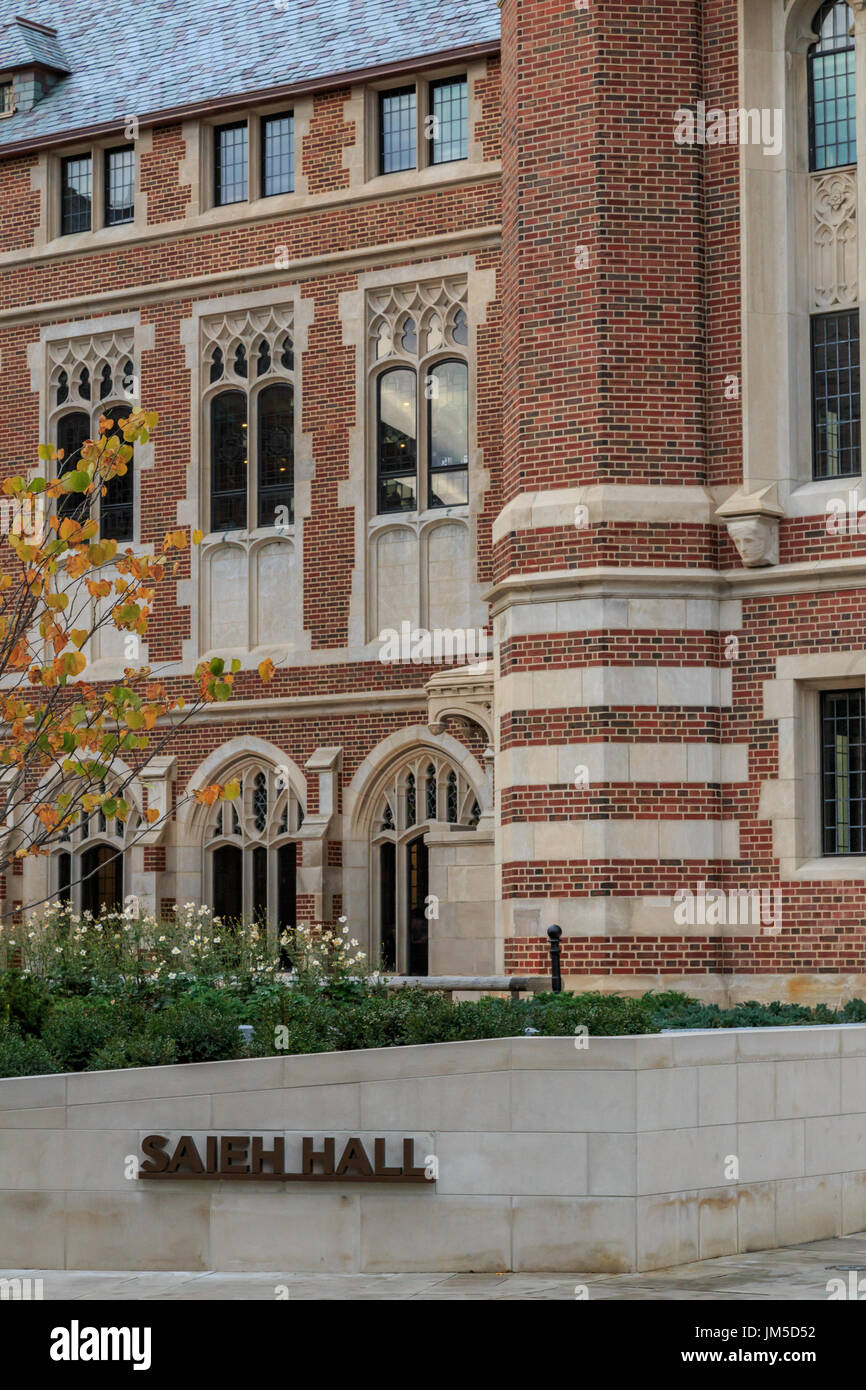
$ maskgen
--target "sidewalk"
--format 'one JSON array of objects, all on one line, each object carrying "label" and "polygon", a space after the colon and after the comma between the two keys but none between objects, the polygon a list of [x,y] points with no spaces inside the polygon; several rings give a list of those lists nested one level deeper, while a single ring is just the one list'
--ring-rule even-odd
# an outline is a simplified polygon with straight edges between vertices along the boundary
[{"label": "sidewalk", "polygon": [[639,1275],[553,1274],[293,1274],[267,1273],[241,1274],[177,1272],[0,1271],[0,1278],[42,1278],[44,1300],[275,1300],[446,1300],[575,1300],[576,1289],[587,1288],[589,1300],[672,1300],[705,1301],[752,1300],[827,1301],[829,1279],[849,1280],[848,1267],[860,1268],[857,1278],[866,1280],[866,1233],[796,1246],[723,1258]]}]

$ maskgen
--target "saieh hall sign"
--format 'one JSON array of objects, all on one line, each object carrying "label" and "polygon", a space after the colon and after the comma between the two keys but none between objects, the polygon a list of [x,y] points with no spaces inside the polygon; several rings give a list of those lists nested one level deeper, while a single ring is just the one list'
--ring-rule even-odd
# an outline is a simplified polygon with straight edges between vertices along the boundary
[{"label": "saieh hall sign", "polygon": [[420,1165],[416,1163],[415,1140],[411,1137],[387,1141],[383,1136],[372,1139],[372,1150],[358,1137],[347,1138],[338,1151],[336,1138],[328,1136],[319,1141],[309,1136],[302,1138],[300,1165],[287,1167],[285,1139],[280,1135],[269,1139],[255,1135],[209,1135],[197,1143],[191,1135],[181,1135],[175,1144],[166,1135],[152,1134],[142,1140],[142,1157],[137,1175],[139,1179],[190,1180],[218,1179],[292,1182],[346,1182],[433,1183],[438,1175],[438,1162],[435,1155],[428,1155]]}]

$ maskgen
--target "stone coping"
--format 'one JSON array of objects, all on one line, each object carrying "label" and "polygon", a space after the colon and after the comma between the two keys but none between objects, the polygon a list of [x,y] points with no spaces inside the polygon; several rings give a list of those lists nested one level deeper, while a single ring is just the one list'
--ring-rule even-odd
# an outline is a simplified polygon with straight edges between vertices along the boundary
[{"label": "stone coping", "polygon": [[710,1030],[684,1030],[660,1034],[587,1038],[587,1047],[576,1047],[572,1037],[542,1037],[490,1039],[141,1068],[0,1078],[0,1110],[93,1103],[98,1101],[226,1093],[252,1088],[262,1090],[510,1070],[631,1071],[741,1063],[866,1056],[866,1023]]}]

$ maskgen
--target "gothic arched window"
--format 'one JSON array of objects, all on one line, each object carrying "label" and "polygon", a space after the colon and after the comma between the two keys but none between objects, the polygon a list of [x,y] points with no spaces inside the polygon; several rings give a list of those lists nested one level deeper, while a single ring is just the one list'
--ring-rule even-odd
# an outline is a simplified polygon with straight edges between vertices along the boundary
[{"label": "gothic arched window", "polygon": [[417,422],[416,379],[414,371],[403,368],[393,368],[381,374],[377,383],[377,441],[378,509],[380,513],[415,510],[417,503],[416,475],[417,471]]},{"label": "gothic arched window", "polygon": [[[52,888],[58,899],[69,904],[76,911],[88,911],[95,917],[103,910],[122,909],[125,887],[125,851],[134,840],[139,826],[139,814],[132,806],[125,821],[105,816],[100,808],[88,814],[82,810],[58,843],[57,851],[53,855]],[[129,802],[129,793],[125,792],[125,799]]]},{"label": "gothic arched window", "polygon": [[248,763],[225,774],[241,781],[241,794],[236,800],[216,803],[211,809],[205,832],[206,871],[205,880],[213,912],[229,925],[242,920],[262,922],[276,933],[296,925],[297,835],[303,820],[303,811],[292,789],[286,786],[279,770],[267,764]]},{"label": "gothic arched window", "polygon": [[[104,434],[117,436],[124,445],[120,423],[128,417],[135,404],[138,383],[132,355],[132,336],[117,332],[107,332],[88,339],[72,339],[52,345],[48,425],[50,436],[64,453],[56,468],[59,476],[77,466],[81,447],[88,439],[100,444],[100,421],[103,416],[113,422]],[[92,518],[98,521],[101,536],[123,542],[135,540],[135,480],[132,456],[125,463],[125,472],[104,481],[95,494],[63,493],[57,500],[57,513],[61,517]]]},{"label": "gothic arched window", "polygon": [[374,875],[374,919],[378,925],[378,941],[372,952],[372,963],[387,971],[419,976],[428,974],[430,918],[428,834],[435,825],[454,825],[469,830],[477,824],[480,814],[475,792],[467,777],[441,755],[424,752],[410,758],[389,774],[377,795],[373,820],[371,861]]},{"label": "gothic arched window", "polygon": [[445,360],[432,367],[428,380],[428,505],[434,508],[468,503],[468,368],[465,362],[457,360]]},{"label": "gothic arched window", "polygon": [[469,344],[465,311],[448,307],[446,300],[430,291],[431,304],[425,292],[411,314],[387,304],[371,321],[370,351],[375,361],[374,377],[376,428],[376,510],[379,515],[467,505],[469,492],[469,374],[467,360],[454,352]]},{"label": "gothic arched window", "polygon": [[[843,0],[829,0],[816,11],[811,27],[818,40],[808,50],[808,101],[810,198],[825,219],[816,238],[814,265],[821,268],[821,278],[814,283],[810,329],[811,353],[813,477],[822,479],[860,474],[860,318],[856,286],[856,268],[852,274],[851,257],[856,258],[856,175],[849,169],[857,160],[854,38],[852,7]],[[832,257],[833,271],[829,293],[825,281],[828,257]],[[832,312],[813,312],[817,308],[835,306]]]},{"label": "gothic arched window", "polygon": [[[100,530],[101,536],[121,542],[131,542],[134,538],[134,458],[130,456],[125,465],[125,472],[116,474],[106,481],[104,494],[99,504]],[[103,406],[104,414],[113,421],[112,433],[118,433],[122,439],[121,425],[129,416],[129,403]]]},{"label": "gothic arched window", "polygon": [[247,523],[247,437],[246,396],[241,391],[227,390],[213,397],[211,403],[211,531],[227,531],[246,528]]},{"label": "gothic arched window", "polygon": [[254,531],[258,528],[279,528],[294,523],[294,359],[291,337],[283,325],[286,314],[274,312],[270,317],[250,317],[242,324],[234,320],[218,323],[205,349],[209,383],[216,388],[206,406],[210,430],[210,532]]},{"label": "gothic arched window", "polygon": [[[63,456],[58,463],[58,477],[67,473],[76,469],[81,446],[92,437],[89,415],[81,411],[74,411],[61,416],[56,425],[57,450],[63,452]],[[81,493],[62,493],[57,500],[57,512],[60,517],[75,517],[82,520],[89,505]]]},{"label": "gothic arched window", "polygon": [[827,0],[816,13],[812,26],[819,39],[809,49],[808,62],[809,146],[810,170],[818,171],[856,163],[855,60],[852,10],[846,0]]},{"label": "gothic arched window", "polygon": [[279,382],[267,387],[258,394],[258,526],[276,525],[278,518],[278,509],[284,509],[289,523],[293,521],[294,439],[294,394],[291,384]]}]

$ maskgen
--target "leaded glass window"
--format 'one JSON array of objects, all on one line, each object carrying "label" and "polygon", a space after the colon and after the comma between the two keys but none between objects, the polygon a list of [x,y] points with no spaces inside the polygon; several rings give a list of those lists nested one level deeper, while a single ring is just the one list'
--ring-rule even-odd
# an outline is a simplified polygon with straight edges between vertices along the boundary
[{"label": "leaded glass window", "polygon": [[416,507],[417,440],[416,378],[414,371],[402,368],[395,368],[383,373],[377,381],[378,507],[379,513],[412,510]]},{"label": "leaded glass window", "polygon": [[261,390],[258,399],[258,526],[275,525],[277,508],[287,508],[289,521],[293,522],[293,464],[294,420],[293,387],[286,383],[276,383]]},{"label": "leaded glass window", "polygon": [[104,212],[106,227],[134,221],[135,167],[135,152],[132,146],[105,150],[104,175],[105,207]]},{"label": "leaded glass window", "polygon": [[465,504],[468,499],[468,369],[465,362],[453,360],[440,363],[433,367],[428,379],[428,504],[432,507],[444,507]]},{"label": "leaded glass window", "polygon": [[87,154],[68,157],[61,160],[61,234],[65,235],[90,230],[92,221],[92,156]]},{"label": "leaded glass window", "polygon": [[862,855],[866,850],[864,831],[866,825],[866,712],[863,688],[823,693],[821,698],[822,746],[823,854],[828,855]]},{"label": "leaded glass window", "polygon": [[811,170],[816,171],[856,163],[855,59],[852,9],[844,0],[830,0],[817,11],[812,26],[819,39],[809,50],[808,63],[809,149]]},{"label": "leaded glass window", "polygon": [[248,130],[246,121],[216,128],[215,133],[215,193],[214,200],[216,205],[226,205],[246,200],[248,196]]},{"label": "leaded glass window", "polygon": [[[57,449],[63,451],[63,456],[58,465],[58,476],[62,476],[68,472],[76,469],[81,447],[91,437],[90,422],[87,414],[79,411],[69,413],[61,417],[57,425]],[[61,517],[75,517],[87,505],[82,494],[69,492],[58,495],[57,503],[57,514]]]},{"label": "leaded glass window", "polygon": [[[102,537],[125,542],[132,541],[134,537],[134,460],[132,456],[126,463],[126,472],[112,477],[104,483],[105,492],[100,501],[100,533]],[[114,425],[112,432],[122,436],[122,422],[128,418],[129,405],[121,409],[117,407],[111,408]]]},{"label": "leaded glass window", "polygon": [[838,313],[814,316],[811,321],[813,436],[813,468],[815,478],[828,478],[860,474],[860,400],[859,311],[855,309]]},{"label": "leaded glass window", "polygon": [[292,113],[263,118],[261,125],[262,197],[292,192],[294,187],[294,122]]},{"label": "leaded glass window", "polygon": [[256,828],[262,834],[267,824],[268,812],[268,803],[267,780],[265,773],[260,771],[255,775],[253,789],[253,809]]},{"label": "leaded glass window", "polygon": [[432,121],[432,140],[431,163],[436,164],[466,159],[468,151],[468,91],[466,77],[458,77],[435,82],[430,86],[430,101]]},{"label": "leaded glass window", "polygon": [[416,168],[416,92],[413,86],[380,93],[379,103],[380,157],[380,173],[384,174]]},{"label": "leaded glass window", "polygon": [[211,403],[211,531],[226,531],[245,528],[247,524],[247,404],[245,393],[238,391],[224,391],[215,396]]}]

